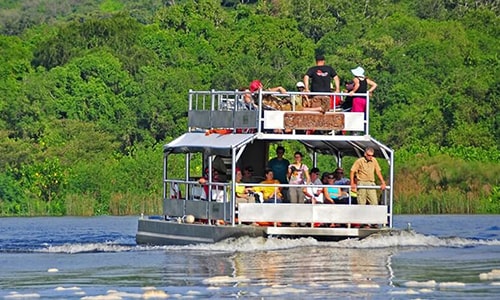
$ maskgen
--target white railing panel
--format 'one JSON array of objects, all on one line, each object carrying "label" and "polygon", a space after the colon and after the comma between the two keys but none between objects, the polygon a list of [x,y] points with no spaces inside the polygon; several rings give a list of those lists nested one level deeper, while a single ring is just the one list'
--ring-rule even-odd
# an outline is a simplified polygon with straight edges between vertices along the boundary
[{"label": "white railing panel", "polygon": [[373,205],[335,205],[287,204],[264,204],[242,203],[238,205],[238,218],[239,222],[256,222],[260,221],[267,222],[302,222],[349,223],[387,224],[387,206],[383,205],[371,206]]}]

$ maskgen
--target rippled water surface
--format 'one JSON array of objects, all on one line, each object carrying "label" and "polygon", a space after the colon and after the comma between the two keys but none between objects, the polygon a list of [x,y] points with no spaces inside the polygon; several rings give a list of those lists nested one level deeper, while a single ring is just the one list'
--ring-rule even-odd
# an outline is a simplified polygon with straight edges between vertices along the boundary
[{"label": "rippled water surface", "polygon": [[141,298],[158,299],[201,299],[241,298],[252,299],[424,299],[444,298],[453,299],[497,299],[500,294],[500,216],[406,216],[395,216],[395,228],[413,229],[390,235],[376,235],[363,240],[348,240],[340,242],[317,242],[313,239],[278,239],[246,238],[225,241],[214,245],[147,247],[134,244],[138,217],[46,218],[0,218],[0,297],[7,299],[137,299]]}]

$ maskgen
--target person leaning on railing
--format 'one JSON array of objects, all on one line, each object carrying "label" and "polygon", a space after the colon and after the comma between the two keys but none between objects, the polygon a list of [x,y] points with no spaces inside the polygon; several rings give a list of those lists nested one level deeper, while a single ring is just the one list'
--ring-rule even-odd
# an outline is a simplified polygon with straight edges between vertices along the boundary
[{"label": "person leaning on railing", "polygon": [[[380,180],[381,191],[386,188],[385,182],[381,172],[381,169],[374,155],[374,149],[370,147],[365,149],[364,156],[356,160],[353,165],[350,172],[351,191],[357,192],[357,200],[358,204],[364,205],[368,202],[371,205],[378,205],[378,199],[376,189],[371,188],[357,188],[357,185],[363,186],[375,186],[375,173]],[[355,175],[357,178],[357,184],[354,177]]]},{"label": "person leaning on railing", "polygon": [[[362,67],[358,66],[357,68],[351,70],[352,74],[356,77],[353,78],[354,88],[350,91],[349,96],[353,96],[356,93],[366,94],[367,93],[371,94],[377,87],[377,85],[374,81],[370,79],[365,76],[365,71]],[[353,101],[352,108],[351,112],[366,112],[367,100],[365,96],[354,96]]]}]

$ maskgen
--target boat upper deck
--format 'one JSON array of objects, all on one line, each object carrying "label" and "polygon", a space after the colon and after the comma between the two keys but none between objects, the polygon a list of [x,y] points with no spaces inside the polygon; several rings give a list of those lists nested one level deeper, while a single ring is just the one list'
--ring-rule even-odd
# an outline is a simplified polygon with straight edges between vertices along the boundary
[{"label": "boat upper deck", "polygon": [[[191,130],[205,129],[209,130],[214,129],[227,129],[227,132],[239,133],[252,132],[266,134],[270,133],[309,134],[319,131],[326,131],[333,135],[337,132],[355,133],[361,135],[369,135],[369,115],[362,112],[353,112],[344,110],[339,104],[340,100],[350,95],[346,93],[319,93],[289,92],[285,94],[260,90],[256,93],[251,94],[247,91],[189,91],[189,102],[188,125]],[[306,107],[302,105],[303,98],[308,99],[311,107]],[[354,96],[366,97],[369,106],[369,94],[354,94]]]},{"label": "boat upper deck", "polygon": [[[312,108],[305,108],[297,100],[310,93],[290,92],[285,94],[263,91],[249,95],[246,91],[197,91],[189,90],[188,132],[173,142],[165,145],[165,152],[181,153],[194,152],[203,152],[208,155],[218,155],[229,156],[231,149],[256,139],[273,141],[298,140],[309,150],[316,153],[358,157],[362,157],[364,149],[370,147],[374,149],[376,156],[383,157],[387,160],[391,160],[392,150],[370,136],[369,131],[369,113],[344,111],[333,99],[347,97],[348,93],[316,93],[316,98],[320,99],[317,106]],[[245,98],[250,96],[256,105],[248,105]],[[369,104],[369,94],[354,94],[365,96],[367,100],[367,112]]]}]

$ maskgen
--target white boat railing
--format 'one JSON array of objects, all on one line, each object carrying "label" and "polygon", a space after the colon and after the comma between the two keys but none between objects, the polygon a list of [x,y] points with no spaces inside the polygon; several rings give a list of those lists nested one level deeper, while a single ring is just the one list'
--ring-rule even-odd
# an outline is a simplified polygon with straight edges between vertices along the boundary
[{"label": "white boat railing", "polygon": [[[381,198],[379,205],[360,205],[352,203],[351,190],[350,185],[311,185],[246,183],[235,183],[240,186],[263,187],[273,187],[277,188],[290,187],[315,188],[333,187],[346,191],[349,200],[347,204],[309,204],[273,203],[240,203],[233,208],[232,201],[236,201],[236,197],[231,188],[232,182],[213,182],[201,184],[197,181],[190,181],[166,179],[163,182],[169,186],[170,196],[164,198],[164,211],[168,216],[181,217],[192,214],[195,218],[205,220],[209,222],[220,220],[233,225],[238,222],[303,222],[310,223],[318,222],[380,224],[384,226],[392,223],[391,216],[388,210],[388,202],[387,195],[383,190],[380,194]],[[380,190],[381,186],[358,186],[358,189],[367,188]],[[309,208],[312,206],[322,206],[331,208]],[[270,208],[269,205],[277,205],[281,208]],[[208,187],[208,196],[205,191],[204,187]],[[195,192],[202,189],[204,192]],[[258,214],[262,211],[267,213]],[[385,188],[390,189],[390,186]]]},{"label": "white boat railing", "polygon": [[[287,132],[291,134],[302,133],[306,129],[336,130],[351,133],[361,133],[365,135],[369,135],[369,93],[351,95],[347,93],[318,93],[290,92],[284,94],[260,90],[252,95],[252,100],[258,106],[249,110],[243,99],[245,94],[250,93],[243,91],[197,91],[189,90],[189,99],[188,124],[190,130],[201,130],[224,129],[231,130],[236,133],[251,130],[267,133],[280,130],[284,131],[291,125],[286,122],[292,118],[298,119],[303,114],[308,120],[308,124],[313,123],[310,128],[299,128],[303,130],[291,130]],[[349,96],[366,97],[367,101],[366,113],[360,112],[343,111],[336,103],[337,98],[343,99]],[[331,101],[328,105],[328,109],[323,111],[313,110],[296,105],[296,101],[290,99],[303,96],[312,96],[323,97],[324,101]],[[329,125],[326,121],[333,118],[339,119],[342,123],[335,126]],[[325,124],[331,127],[325,128]]]}]

